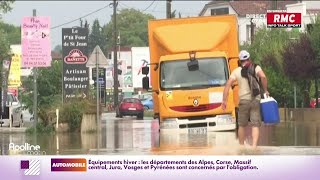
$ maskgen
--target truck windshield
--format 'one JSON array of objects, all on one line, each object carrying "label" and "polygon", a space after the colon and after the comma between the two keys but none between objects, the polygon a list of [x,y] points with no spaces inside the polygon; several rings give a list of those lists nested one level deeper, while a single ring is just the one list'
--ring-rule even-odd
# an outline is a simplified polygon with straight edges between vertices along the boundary
[{"label": "truck windshield", "polygon": [[169,61],[161,63],[161,67],[160,71],[161,75],[160,84],[161,89],[165,90],[170,89],[191,89],[204,88],[224,86],[227,80],[228,76],[228,70],[225,58],[221,57],[217,58],[206,58],[198,59],[199,66],[199,70],[195,71],[189,71],[187,64],[190,60],[185,60]]}]

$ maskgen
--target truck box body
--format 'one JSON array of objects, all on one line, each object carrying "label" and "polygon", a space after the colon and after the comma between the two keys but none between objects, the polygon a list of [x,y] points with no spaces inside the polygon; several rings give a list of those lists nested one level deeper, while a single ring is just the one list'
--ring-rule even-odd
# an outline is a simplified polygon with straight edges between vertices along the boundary
[{"label": "truck box body", "polygon": [[[224,16],[215,16],[188,18],[157,20],[151,20],[148,25],[150,56],[150,68],[151,84],[153,92],[154,106],[155,117],[159,118],[160,128],[177,128],[181,129],[200,128],[206,128],[214,131],[235,129],[235,109],[239,102],[237,86],[230,91],[227,108],[224,112],[221,108],[222,97],[224,86],[228,79],[230,74],[238,65],[238,56],[239,48],[238,43],[237,20],[234,15],[226,15]],[[199,69],[195,71],[188,69],[188,62],[191,62],[193,55],[199,64]],[[173,122],[174,126],[167,124]]]}]

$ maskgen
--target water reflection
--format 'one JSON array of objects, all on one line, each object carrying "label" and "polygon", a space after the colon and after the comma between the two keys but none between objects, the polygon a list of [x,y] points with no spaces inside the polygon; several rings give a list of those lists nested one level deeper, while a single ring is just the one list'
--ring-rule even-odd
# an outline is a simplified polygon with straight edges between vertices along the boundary
[{"label": "water reflection", "polygon": [[[100,134],[96,133],[80,134],[82,133],[67,133],[35,136],[31,136],[19,133],[15,134],[0,134],[0,147],[2,155],[20,154],[19,152],[9,151],[9,143],[14,143],[17,145],[28,143],[32,145],[40,145],[41,151],[45,151],[47,155],[64,154],[167,154],[200,154],[207,150],[209,154],[232,154],[237,152],[230,151],[231,147],[236,147],[238,144],[235,132],[209,132],[206,134],[191,134],[174,131],[169,132],[162,131],[159,133],[156,120],[139,120],[125,119],[123,120],[110,120],[104,121],[102,130]],[[263,153],[267,154],[271,154],[275,152],[274,147],[281,146],[320,146],[320,122],[288,122],[273,126],[264,125],[261,129],[261,136],[259,145],[265,147]],[[246,131],[247,136],[246,143],[251,145],[251,128],[247,128]],[[320,147],[312,153],[320,153]],[[286,150],[281,149],[281,153],[286,154]],[[292,151],[287,150],[288,154]],[[189,152],[184,152],[185,149]],[[271,146],[269,148],[264,146]],[[295,151],[291,152],[301,153]]]}]

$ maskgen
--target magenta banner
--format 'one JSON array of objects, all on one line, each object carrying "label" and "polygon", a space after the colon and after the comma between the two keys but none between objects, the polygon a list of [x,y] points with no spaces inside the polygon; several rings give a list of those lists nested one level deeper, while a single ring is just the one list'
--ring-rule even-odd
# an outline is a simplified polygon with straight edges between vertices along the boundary
[{"label": "magenta banner", "polygon": [[129,155],[113,156],[105,155],[101,156],[97,155],[74,155],[72,156],[0,156],[0,179],[9,180],[10,179],[18,180],[22,179],[51,180],[69,179],[80,180],[95,179],[126,180],[130,179],[135,180],[149,179],[156,180],[174,180],[178,179],[191,180],[197,179],[206,180],[275,180],[279,179],[296,180],[318,180],[320,176],[320,156],[135,156]]},{"label": "magenta banner", "polygon": [[50,32],[50,17],[24,17],[22,22],[21,29],[22,56],[22,67],[47,67],[51,66],[51,55]]}]

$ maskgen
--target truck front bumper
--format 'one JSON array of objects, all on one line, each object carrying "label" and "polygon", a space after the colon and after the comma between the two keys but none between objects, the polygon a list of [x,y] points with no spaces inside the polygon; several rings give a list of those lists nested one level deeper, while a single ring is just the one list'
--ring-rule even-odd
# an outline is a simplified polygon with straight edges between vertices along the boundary
[{"label": "truck front bumper", "polygon": [[234,119],[231,115],[218,115],[214,117],[209,117],[198,120],[194,120],[179,118],[171,118],[163,119],[160,123],[160,128],[161,130],[168,129],[178,129],[182,131],[188,131],[188,129],[197,129],[195,128],[202,129],[206,128],[206,131],[224,131],[235,130],[236,128],[236,123]]}]

